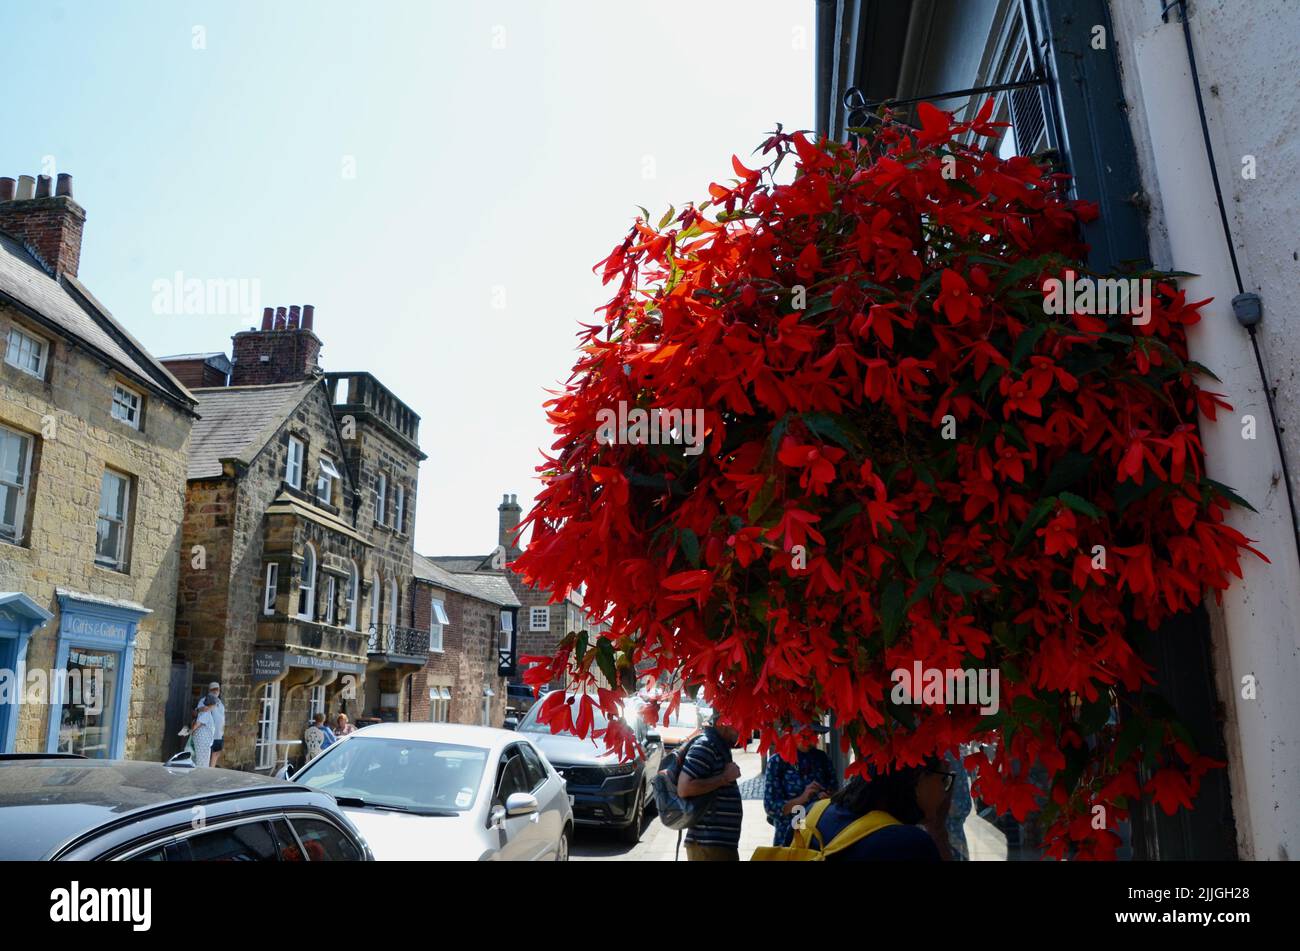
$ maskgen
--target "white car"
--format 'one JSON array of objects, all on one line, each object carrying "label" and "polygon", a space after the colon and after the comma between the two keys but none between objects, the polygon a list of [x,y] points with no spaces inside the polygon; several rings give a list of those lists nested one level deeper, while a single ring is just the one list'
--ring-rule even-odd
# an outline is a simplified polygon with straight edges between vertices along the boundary
[{"label": "white car", "polygon": [[439,723],[393,723],[372,725],[340,739],[292,776],[293,781],[331,795],[368,842],[377,860],[568,860],[573,830],[572,809],[564,781],[528,738],[507,730]]}]

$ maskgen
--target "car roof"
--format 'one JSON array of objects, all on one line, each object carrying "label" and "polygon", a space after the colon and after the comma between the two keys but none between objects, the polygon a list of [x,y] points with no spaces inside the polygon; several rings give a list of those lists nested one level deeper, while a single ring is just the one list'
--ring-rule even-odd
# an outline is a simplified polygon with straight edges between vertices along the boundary
[{"label": "car roof", "polygon": [[215,768],[173,767],[151,762],[59,758],[43,759],[27,758],[0,762],[0,860],[36,860],[50,853],[55,846],[102,825],[123,821],[161,806],[183,808],[188,803],[298,791],[297,785],[258,774]]},{"label": "car roof", "polygon": [[358,730],[349,737],[367,737],[412,739],[495,749],[503,747],[522,738],[518,732],[495,728],[446,723],[394,722],[375,724]]}]

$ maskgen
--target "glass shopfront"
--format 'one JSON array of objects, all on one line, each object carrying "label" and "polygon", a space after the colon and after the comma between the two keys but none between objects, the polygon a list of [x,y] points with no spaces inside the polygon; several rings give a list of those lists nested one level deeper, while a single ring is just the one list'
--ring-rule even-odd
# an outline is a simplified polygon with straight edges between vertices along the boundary
[{"label": "glass shopfront", "polygon": [[63,683],[58,746],[58,752],[75,753],[91,758],[109,758],[114,741],[116,700],[120,654],[112,651],[87,648],[74,645],[70,647]]}]

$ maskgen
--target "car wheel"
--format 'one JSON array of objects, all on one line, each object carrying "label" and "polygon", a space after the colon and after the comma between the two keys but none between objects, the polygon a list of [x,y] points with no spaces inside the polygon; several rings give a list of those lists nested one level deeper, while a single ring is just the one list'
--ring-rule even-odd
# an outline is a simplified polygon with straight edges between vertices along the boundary
[{"label": "car wheel", "polygon": [[556,862],[566,862],[569,860],[571,829],[566,827],[561,836],[557,845],[556,854]]},{"label": "car wheel", "polygon": [[643,786],[638,792],[635,802],[632,821],[628,824],[622,832],[622,840],[633,845],[638,844],[641,838],[645,807],[645,791]]}]

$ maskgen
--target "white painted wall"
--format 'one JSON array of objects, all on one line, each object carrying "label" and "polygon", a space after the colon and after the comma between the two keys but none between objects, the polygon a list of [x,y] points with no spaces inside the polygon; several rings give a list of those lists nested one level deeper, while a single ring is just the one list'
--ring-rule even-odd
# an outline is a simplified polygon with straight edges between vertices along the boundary
[{"label": "white painted wall", "polygon": [[[1248,334],[1237,325],[1229,304],[1236,291],[1205,154],[1183,38],[1176,14],[1162,25],[1157,4],[1111,0],[1114,35],[1145,190],[1151,206],[1150,243],[1156,265],[1199,274],[1183,283],[1192,299],[1215,297],[1188,338],[1191,354],[1223,378],[1221,387],[1236,410],[1201,424],[1210,476],[1235,487],[1260,513],[1237,511],[1231,523],[1258,543],[1274,563],[1246,560],[1244,578],[1225,594],[1221,609],[1211,604],[1216,669],[1229,717],[1225,730],[1240,855],[1247,859],[1300,859],[1300,564],[1276,446]],[[1246,290],[1262,294],[1265,314],[1259,340],[1285,432],[1285,450],[1293,478],[1300,476],[1300,381],[1300,175],[1300,5],[1279,0],[1203,0],[1192,5],[1190,23],[1213,145]],[[1242,415],[1256,418],[1258,439],[1242,439]],[[1243,699],[1240,683],[1249,675],[1258,681],[1257,699]],[[1241,177],[1244,155],[1255,156],[1257,179]]]}]

